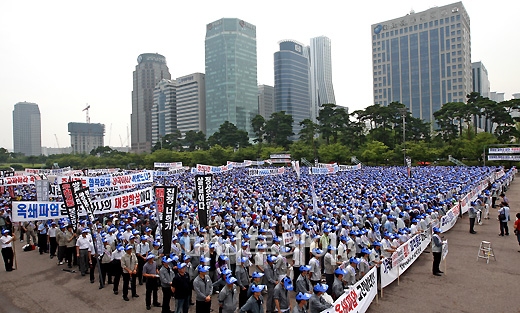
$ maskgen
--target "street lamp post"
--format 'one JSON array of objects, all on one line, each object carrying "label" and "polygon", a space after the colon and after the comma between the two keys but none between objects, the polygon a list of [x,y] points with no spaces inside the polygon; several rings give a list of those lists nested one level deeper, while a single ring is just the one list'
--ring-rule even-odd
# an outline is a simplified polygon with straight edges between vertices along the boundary
[{"label": "street lamp post", "polygon": [[402,118],[402,122],[403,126],[402,125],[403,135],[403,156],[404,164],[406,167],[407,162],[406,161],[406,139],[405,135],[406,131],[406,117],[408,110],[405,108],[400,108],[399,111],[401,114]]}]

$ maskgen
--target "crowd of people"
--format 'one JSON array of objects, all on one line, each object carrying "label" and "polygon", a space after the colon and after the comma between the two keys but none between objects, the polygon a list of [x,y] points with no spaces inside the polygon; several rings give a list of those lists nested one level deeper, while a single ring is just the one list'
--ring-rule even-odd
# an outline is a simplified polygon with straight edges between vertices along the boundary
[{"label": "crowd of people", "polygon": [[[12,226],[9,220],[9,196],[5,194],[5,208],[0,214],[8,223],[2,224],[2,253],[8,271],[12,269],[12,258],[7,251],[13,240],[25,241],[29,245],[37,243],[39,254],[47,254],[60,266],[71,271],[77,268],[82,276],[89,276],[90,284],[98,281],[100,289],[109,286],[116,296],[120,290],[124,301],[139,297],[137,285],[145,285],[145,308],[161,307],[163,312],[187,313],[191,304],[195,305],[197,313],[210,313],[212,302],[218,301],[220,313],[242,312],[265,313],[282,312],[317,313],[331,307],[331,302],[339,298],[348,286],[352,286],[374,267],[379,267],[385,258],[390,258],[399,246],[434,224],[464,195],[478,183],[499,170],[494,167],[430,167],[414,168],[410,179],[405,169],[397,167],[383,168],[366,167],[361,170],[342,172],[332,175],[312,175],[288,173],[272,176],[250,177],[245,169],[237,169],[213,176],[213,197],[206,227],[201,227],[198,217],[193,175],[188,173],[160,179],[156,184],[175,185],[179,187],[172,242],[163,242],[159,218],[154,204],[132,208],[116,213],[96,215],[95,221],[80,219],[78,225],[71,225],[68,219],[31,221]],[[510,181],[506,175],[490,184],[472,205],[477,211],[488,212],[498,198],[502,208],[508,199],[503,195]],[[18,199],[36,200],[34,185],[17,186]],[[441,230],[434,229],[432,253],[439,254],[436,236]],[[501,221],[500,227],[508,234],[507,221]],[[433,275],[442,273],[434,262]],[[170,254],[164,254],[166,245],[170,245]],[[12,235],[13,230],[19,231],[19,239]],[[99,194],[96,198],[107,196]]]}]

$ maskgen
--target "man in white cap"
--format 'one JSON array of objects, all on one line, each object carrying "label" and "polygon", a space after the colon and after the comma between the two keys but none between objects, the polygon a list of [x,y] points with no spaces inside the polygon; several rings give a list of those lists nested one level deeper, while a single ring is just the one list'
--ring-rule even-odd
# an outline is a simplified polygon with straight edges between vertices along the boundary
[{"label": "man in white cap", "polygon": [[3,229],[5,230],[2,230],[2,237],[0,237],[1,248],[2,258],[3,256],[6,271],[8,271],[9,272],[13,270],[13,261],[14,255],[12,246],[12,242],[16,239],[14,233],[12,237],[8,234],[11,232],[7,229]]}]

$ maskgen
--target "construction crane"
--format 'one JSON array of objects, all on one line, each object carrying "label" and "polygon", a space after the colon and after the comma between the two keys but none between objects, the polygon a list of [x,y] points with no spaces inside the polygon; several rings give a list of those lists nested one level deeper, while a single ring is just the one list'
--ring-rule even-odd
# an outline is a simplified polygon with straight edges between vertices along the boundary
[{"label": "construction crane", "polygon": [[60,147],[57,135],[55,134],[54,134],[57,145],[58,148],[60,148]]},{"label": "construction crane", "polygon": [[89,123],[90,123],[90,119],[89,114],[90,105],[87,104],[86,108],[85,108],[81,111],[86,111],[86,122]]}]

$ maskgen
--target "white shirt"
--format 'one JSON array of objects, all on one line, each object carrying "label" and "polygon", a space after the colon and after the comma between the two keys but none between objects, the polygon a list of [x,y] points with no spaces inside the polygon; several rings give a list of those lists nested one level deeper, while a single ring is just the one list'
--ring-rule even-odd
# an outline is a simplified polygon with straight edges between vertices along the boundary
[{"label": "white shirt", "polygon": [[5,236],[0,237],[1,246],[2,250],[3,248],[7,248],[12,247],[12,236],[8,235],[3,235]]}]

